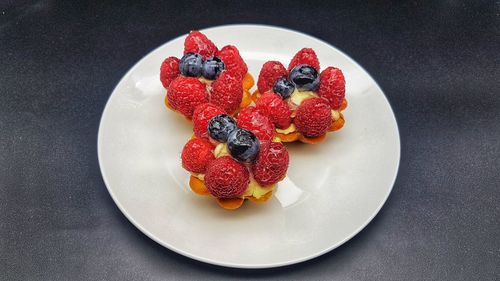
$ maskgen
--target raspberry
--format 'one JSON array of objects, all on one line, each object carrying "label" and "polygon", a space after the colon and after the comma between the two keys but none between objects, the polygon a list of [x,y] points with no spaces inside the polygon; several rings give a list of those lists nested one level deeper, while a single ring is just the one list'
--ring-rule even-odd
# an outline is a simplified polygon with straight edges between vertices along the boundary
[{"label": "raspberry", "polygon": [[321,136],[327,132],[330,127],[332,122],[331,109],[326,100],[319,98],[311,98],[302,102],[300,106],[298,107],[294,121],[298,131],[303,135],[307,137],[317,137]]},{"label": "raspberry", "polygon": [[329,101],[330,105],[334,109],[338,109],[340,108],[345,97],[345,81],[344,76],[341,70],[337,68],[333,67],[329,67],[321,72],[320,77],[320,84],[318,94]]},{"label": "raspberry", "polygon": [[320,64],[316,54],[314,50],[311,48],[304,48],[300,50],[299,50],[292,59],[288,67],[288,71],[290,71],[296,66],[300,64],[305,64],[309,65],[314,68],[319,72],[320,68]]},{"label": "raspberry", "polygon": [[185,40],[184,45],[184,54],[189,53],[197,53],[201,55],[205,59],[213,56],[218,52],[217,48],[214,43],[205,36],[205,35],[198,31],[191,31]]},{"label": "raspberry", "polygon": [[290,126],[291,120],[291,111],[286,102],[278,95],[272,92],[268,92],[264,94],[257,100],[256,105],[257,109],[262,113],[268,116],[269,118],[277,128],[284,129]]},{"label": "raspberry", "polygon": [[258,77],[257,86],[260,93],[262,94],[272,89],[274,85],[279,78],[288,76],[288,73],[284,66],[280,62],[276,61],[267,61],[262,67]]},{"label": "raspberry", "polygon": [[239,106],[242,100],[243,94],[242,83],[242,79],[233,75],[229,72],[223,71],[217,80],[212,83],[212,88],[209,99],[211,103],[219,106],[229,113],[233,113]]},{"label": "raspberry", "polygon": [[213,152],[214,147],[212,145],[209,141],[200,139],[190,139],[185,145],[182,152],[181,156],[182,162],[182,166],[187,170],[194,173],[205,173],[209,162],[215,159]]},{"label": "raspberry", "polygon": [[193,123],[193,131],[197,138],[201,138],[208,139],[208,124],[211,119],[217,115],[225,113],[223,109],[222,109],[217,106],[210,103],[204,103],[197,106],[194,111],[192,119]]},{"label": "raspberry", "polygon": [[179,67],[179,59],[175,57],[167,57],[169,58],[165,59],[161,65],[160,70],[160,80],[164,88],[167,89],[171,82],[180,74]]},{"label": "raspberry", "polygon": [[205,184],[210,193],[217,198],[233,198],[240,197],[245,191],[249,182],[249,173],[247,168],[229,156],[225,156],[215,159],[209,163],[205,176]]},{"label": "raspberry", "polygon": [[268,117],[257,110],[257,108],[252,106],[253,107],[248,107],[241,110],[238,115],[237,122],[238,127],[248,130],[255,134],[258,139],[262,141],[268,141],[272,140],[275,131],[275,127]]},{"label": "raspberry", "polygon": [[288,168],[289,162],[289,155],[285,147],[282,143],[274,142],[262,142],[260,147],[260,151],[255,161],[255,162],[252,166],[252,170],[254,178],[260,185],[265,186],[274,184],[278,182],[284,178],[286,174]]},{"label": "raspberry", "polygon": [[196,78],[180,76],[175,79],[172,82],[169,86],[167,93],[168,102],[172,108],[178,111],[187,117],[191,118],[195,107],[200,104],[207,102],[207,97],[206,86]]},{"label": "raspberry", "polygon": [[235,75],[243,77],[248,72],[248,68],[246,64],[240,55],[239,51],[236,47],[231,45],[227,45],[220,50],[216,55],[224,62],[226,70],[233,73]]}]

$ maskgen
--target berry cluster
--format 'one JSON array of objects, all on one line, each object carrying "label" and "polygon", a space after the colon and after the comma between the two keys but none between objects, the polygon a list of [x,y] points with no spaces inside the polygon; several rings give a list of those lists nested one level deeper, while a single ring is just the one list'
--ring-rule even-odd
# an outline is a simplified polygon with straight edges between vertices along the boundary
[{"label": "berry cluster", "polygon": [[[188,118],[192,117],[194,110],[198,105],[209,102],[220,105],[228,113],[232,113],[238,109],[242,103],[244,94],[253,84],[253,80],[247,77],[248,68],[236,47],[229,45],[219,50],[205,35],[197,31],[192,31],[187,37],[184,44],[184,53],[183,58],[169,57],[162,62],[160,69],[160,79],[164,88],[168,90],[165,101],[168,107],[179,112]],[[243,88],[245,79],[252,82]]]},{"label": "berry cluster", "polygon": [[[320,65],[314,50],[307,48],[303,48],[292,59],[287,70],[279,61],[269,61],[264,64],[260,72],[257,84],[258,90],[254,95],[256,106],[260,111],[268,116],[277,129],[288,129],[293,123],[297,131],[290,134],[276,134],[284,141],[293,141],[298,139],[307,142],[313,142],[315,138],[322,138],[327,132],[340,129],[344,123],[343,115],[334,113],[346,108],[345,93],[345,80],[341,69],[329,67],[320,72]],[[294,100],[294,96],[300,97]]]},{"label": "berry cluster", "polygon": [[[263,188],[272,186],[284,178],[288,167],[289,157],[285,146],[281,143],[272,142],[270,137],[259,138],[250,130],[242,128],[240,124],[247,124],[250,119],[261,120],[273,129],[272,122],[253,107],[245,108],[240,114],[245,113],[243,119],[236,120],[227,114],[221,113],[222,109],[215,105],[208,103],[197,106],[193,117],[195,137],[187,142],[182,151],[182,164],[185,169],[195,174],[203,174],[204,184],[209,194],[219,199],[241,199],[252,179]],[[226,147],[228,153],[218,153],[217,149],[222,146]],[[263,129],[256,125],[255,131],[264,136]]]}]

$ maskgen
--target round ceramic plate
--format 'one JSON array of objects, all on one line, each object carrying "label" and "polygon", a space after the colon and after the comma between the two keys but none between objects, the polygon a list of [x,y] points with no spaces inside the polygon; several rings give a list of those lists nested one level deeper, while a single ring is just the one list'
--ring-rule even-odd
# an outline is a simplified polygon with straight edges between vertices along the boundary
[{"label": "round ceramic plate", "polygon": [[219,48],[229,43],[238,47],[255,79],[263,63],[269,60],[278,60],[287,65],[293,55],[302,47],[312,47],[316,52],[323,67],[334,66],[341,68],[346,78],[346,95],[349,105],[345,112],[346,126],[340,131],[329,135],[325,142],[315,145],[295,143],[287,145],[291,159],[287,178],[279,184],[275,196],[265,204],[258,205],[248,202],[235,212],[221,209],[212,198],[192,194],[188,185],[189,174],[181,168],[180,157],[183,146],[192,134],[192,126],[182,117],[164,107],[165,92],[159,80],[160,63],[168,56],[182,56],[184,36],[174,39],[148,54],[125,75],[114,90],[103,112],[98,137],[98,157],[104,181],[113,199],[125,216],[138,228],[156,242],[178,253],[204,262],[231,267],[252,268],[276,267],[308,260],[334,249],[355,235],[368,224],[381,208],[390,193],[397,174],[400,155],[400,144],[397,124],[389,103],[378,85],[363,68],[346,55],[329,44],[304,34],[281,28],[255,25],[231,25],[202,30]]}]

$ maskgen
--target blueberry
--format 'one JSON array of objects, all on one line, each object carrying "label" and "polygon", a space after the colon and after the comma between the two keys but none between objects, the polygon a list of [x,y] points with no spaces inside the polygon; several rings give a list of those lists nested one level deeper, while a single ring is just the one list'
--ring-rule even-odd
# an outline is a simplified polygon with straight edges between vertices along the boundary
[{"label": "blueberry", "polygon": [[308,65],[302,64],[294,67],[290,73],[289,77],[292,82],[294,82],[298,90],[303,91],[314,91],[318,88],[319,84],[319,76],[317,71],[312,67]]},{"label": "blueberry", "polygon": [[277,80],[273,87],[273,91],[278,94],[284,99],[286,99],[290,97],[293,92],[294,92],[295,88],[294,84],[284,77],[282,77]]},{"label": "blueberry", "polygon": [[211,138],[220,142],[226,142],[230,133],[236,129],[236,123],[233,118],[225,114],[221,114],[214,117],[209,121],[208,128],[208,133]]},{"label": "blueberry", "polygon": [[254,160],[257,156],[260,148],[260,143],[256,137],[253,133],[249,131],[244,129],[238,128],[230,133],[227,141],[228,145],[228,149],[232,157],[236,159],[241,162],[250,162]]},{"label": "blueberry", "polygon": [[217,57],[213,57],[208,59],[203,63],[202,70],[202,76],[207,79],[211,80],[215,80],[220,74],[225,67],[224,62],[219,58]]},{"label": "blueberry", "polygon": [[179,70],[183,75],[191,77],[197,77],[201,76],[202,70],[203,59],[200,54],[192,53],[186,53],[181,59],[179,65]]}]

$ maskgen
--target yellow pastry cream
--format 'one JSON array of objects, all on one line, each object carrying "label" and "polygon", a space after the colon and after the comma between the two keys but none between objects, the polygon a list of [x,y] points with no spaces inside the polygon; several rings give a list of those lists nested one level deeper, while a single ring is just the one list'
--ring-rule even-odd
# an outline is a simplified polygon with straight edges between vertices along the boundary
[{"label": "yellow pastry cream", "polygon": [[214,156],[217,158],[224,156],[230,156],[228,148],[226,143],[220,143],[215,147],[214,152]]},{"label": "yellow pastry cream", "polygon": [[298,106],[305,100],[313,97],[317,97],[317,96],[314,92],[310,91],[298,91],[296,88],[290,97],[290,102],[291,102],[293,106],[297,107]]},{"label": "yellow pastry cream", "polygon": [[275,189],[276,185],[276,184],[269,186],[264,187],[260,186],[251,176],[250,182],[244,194],[243,193],[243,197],[247,197],[252,196],[258,199],[260,198],[269,192]]},{"label": "yellow pastry cream", "polygon": [[204,181],[204,178],[205,174],[197,173],[191,173],[191,175],[201,180],[202,181]]},{"label": "yellow pastry cream", "polygon": [[331,110],[332,114],[332,119],[335,121],[339,119],[340,117],[340,112],[337,110]]},{"label": "yellow pastry cream", "polygon": [[295,125],[292,123],[291,122],[290,126],[284,129],[282,129],[276,128],[276,132],[280,133],[281,134],[289,134],[295,132],[297,130]]}]

